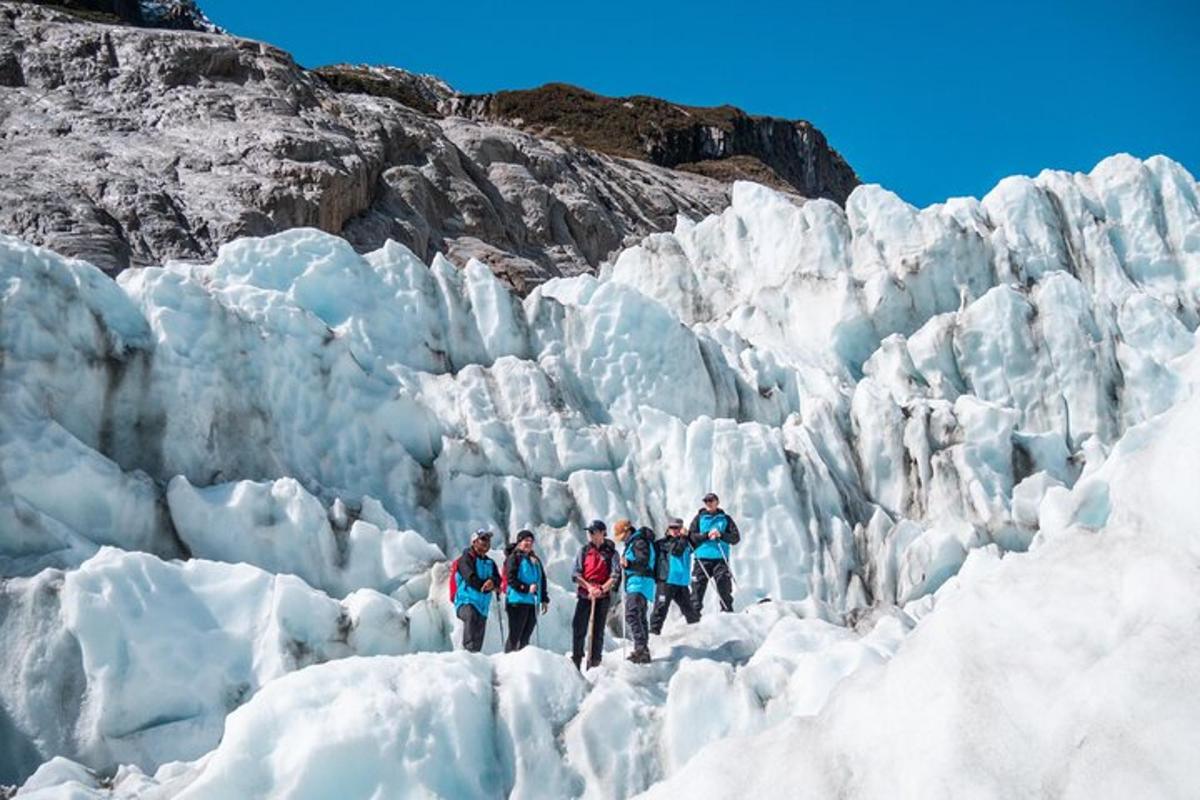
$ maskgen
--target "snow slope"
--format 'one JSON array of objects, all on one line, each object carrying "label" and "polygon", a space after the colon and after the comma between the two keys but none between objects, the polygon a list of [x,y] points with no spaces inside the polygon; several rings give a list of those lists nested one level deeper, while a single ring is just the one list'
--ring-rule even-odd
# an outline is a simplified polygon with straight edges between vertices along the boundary
[{"label": "snow slope", "polygon": [[[983,200],[959,199],[918,211],[879,187],[857,188],[844,211],[828,201],[795,202],[755,184],[736,184],[730,209],[627,250],[599,277],[550,281],[519,301],[482,264],[423,263],[397,244],[360,257],[341,239],[305,229],[225,245],[213,265],[173,264],[123,273],[116,284],[91,266],[0,236],[0,428],[0,628],[9,647],[0,656],[0,782],[22,781],[54,755],[116,777],[116,793],[295,796],[337,776],[317,770],[296,785],[295,763],[329,764],[355,752],[353,795],[628,797],[664,779],[734,791],[750,779],[703,765],[729,763],[724,738],[763,735],[758,751],[790,765],[795,737],[820,737],[802,766],[815,787],[877,795],[899,774],[915,794],[1033,786],[1062,778],[1049,754],[1089,712],[1080,699],[1029,741],[977,735],[968,721],[1002,708],[1018,729],[1122,640],[1101,637],[1086,619],[1115,614],[1100,599],[1104,578],[1132,568],[1132,590],[1145,591],[1130,551],[1155,559],[1187,543],[1146,539],[1098,478],[1156,447],[1156,429],[1191,407],[1193,333],[1200,318],[1200,207],[1195,180],[1170,159],[1114,157],[1083,173],[1007,179]],[[689,516],[710,487],[740,523],[745,541],[735,550],[738,613],[685,630],[672,618],[649,669],[619,666],[619,620],[610,619],[610,663],[584,681],[542,650],[516,656],[398,655],[457,646],[444,566],[478,526],[534,529],[552,581],[552,610],[539,627],[539,644],[559,654],[569,648],[569,567],[587,519],[627,516],[661,529],[669,516]],[[479,740],[446,742],[480,765],[453,787],[421,758],[430,726],[412,722],[443,702],[455,731],[480,728]],[[47,791],[111,792],[71,763],[51,760],[33,780]],[[1014,747],[1028,774],[999,770],[969,781],[962,773],[989,746]],[[928,720],[927,739],[896,734],[909,719]],[[948,692],[978,675],[997,692]],[[855,757],[845,783],[823,760]],[[1127,514],[1152,513],[1156,505],[1129,494]],[[1049,576],[1094,562],[1063,588]],[[1188,785],[1164,766],[1158,788]],[[901,769],[917,745],[937,755]],[[391,708],[382,728],[354,722]],[[494,620],[484,652],[500,649]],[[1114,534],[1073,533],[1076,522]],[[1021,691],[1015,711],[996,700]],[[866,713],[886,705],[883,725]]]},{"label": "snow slope", "polygon": [[982,574],[966,576],[917,627],[891,662],[858,673],[817,716],[788,720],[779,729],[754,738],[716,743],[686,772],[656,787],[647,797],[675,797],[694,792],[716,798],[744,797],[788,783],[794,797],[1061,797],[1065,798],[1194,797],[1200,780],[1192,749],[1200,733],[1200,701],[1194,689],[1200,658],[1195,631],[1200,609],[1195,577],[1200,569],[1200,545],[1188,481],[1200,471],[1200,402],[1194,397],[1161,417],[1129,431],[1102,466],[1070,491],[1058,490],[1043,504],[1039,545],[1027,554],[1013,554]]}]

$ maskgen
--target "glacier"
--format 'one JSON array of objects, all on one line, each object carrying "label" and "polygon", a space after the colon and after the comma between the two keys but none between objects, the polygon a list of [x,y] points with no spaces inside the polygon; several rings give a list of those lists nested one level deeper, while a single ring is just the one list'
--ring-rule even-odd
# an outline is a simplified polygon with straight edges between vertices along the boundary
[{"label": "glacier", "polygon": [[[1111,157],[1089,172],[1007,178],[983,199],[961,198],[918,210],[879,186],[858,186],[845,205],[796,199],[750,183],[735,184],[729,209],[627,248],[597,275],[552,280],[519,300],[480,262],[458,269],[439,256],[428,266],[395,242],[362,256],[340,239],[307,228],[225,244],[212,264],[174,262],[108,277],[90,265],[0,235],[0,632],[0,783],[22,784],[19,797],[355,796],[612,797],[691,791],[723,798],[786,784],[800,796],[1191,795],[1200,783],[1181,747],[1200,731],[1200,709],[1184,694],[1200,653],[1188,642],[1198,611],[1185,582],[1200,564],[1182,489],[1197,441],[1195,329],[1200,322],[1200,195],[1194,178],[1169,158]],[[734,559],[737,614],[716,614],[714,597],[697,627],[671,616],[646,668],[623,663],[620,614],[611,615],[605,664],[581,677],[569,663],[570,565],[587,519],[628,517],[661,530],[673,515],[688,517],[711,488],[744,531]],[[447,599],[447,565],[478,527],[535,530],[552,586],[532,649],[504,655],[493,619],[482,656],[457,652],[459,624]]]}]

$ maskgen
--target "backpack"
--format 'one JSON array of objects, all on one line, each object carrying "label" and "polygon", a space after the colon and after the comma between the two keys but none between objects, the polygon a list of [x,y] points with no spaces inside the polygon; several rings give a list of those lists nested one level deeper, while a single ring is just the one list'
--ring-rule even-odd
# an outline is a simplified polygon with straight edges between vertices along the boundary
[{"label": "backpack", "polygon": [[632,565],[625,570],[628,575],[635,576],[656,578],[658,565],[663,560],[659,557],[659,549],[652,530],[646,527],[637,528],[633,536],[626,544],[626,554],[630,551],[627,549],[632,547],[638,538],[644,538],[648,545],[648,557],[649,563],[645,572],[640,571],[634,572]]},{"label": "backpack", "polygon": [[504,547],[505,560],[504,561],[504,567],[499,571],[501,572],[499,584],[499,590],[502,595],[506,595],[508,587],[508,561],[516,550],[516,542],[506,543]]},{"label": "backpack", "polygon": [[[450,562],[449,593],[449,598],[452,603],[455,601],[458,588],[459,561],[461,557],[457,557]],[[507,576],[506,571],[501,570],[500,585],[500,591],[503,593],[507,588]]]},{"label": "backpack", "polygon": [[668,577],[670,569],[669,537],[664,537],[654,542],[654,546],[658,551],[655,566],[655,579],[659,582],[665,582]]},{"label": "backpack", "polygon": [[449,598],[452,603],[455,601],[457,592],[457,581],[459,562],[459,558],[457,557],[450,563],[449,592]]}]

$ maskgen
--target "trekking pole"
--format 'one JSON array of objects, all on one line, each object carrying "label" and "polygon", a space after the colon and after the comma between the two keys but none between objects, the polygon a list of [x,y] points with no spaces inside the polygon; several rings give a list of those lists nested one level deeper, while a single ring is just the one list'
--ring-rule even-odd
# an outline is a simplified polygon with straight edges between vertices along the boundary
[{"label": "trekking pole", "polygon": [[[704,564],[703,559],[695,558],[695,562],[704,574],[708,583],[713,584],[714,591],[716,591],[716,587],[715,580],[712,575],[707,569]],[[697,611],[703,613],[703,604],[702,600],[697,605]],[[696,603],[695,597],[692,602]]]},{"label": "trekking pole", "polygon": [[726,556],[723,550],[721,552],[722,557],[730,576],[731,582],[735,591],[740,591],[739,585],[734,574],[730,560]]},{"label": "trekking pole", "polygon": [[627,598],[627,593],[622,582],[620,594],[621,606],[621,621],[622,643],[622,658],[626,658],[627,636],[626,624]]},{"label": "trekking pole", "polygon": [[540,638],[540,621],[539,616],[545,616],[541,613],[542,603],[540,580],[537,586],[535,595],[536,599],[536,603],[533,616],[534,618],[534,626],[535,646],[541,649]]},{"label": "trekking pole", "polygon": [[505,613],[504,609],[501,605],[501,597],[498,592],[496,595],[496,606],[498,611],[502,641],[501,642],[501,651],[503,652],[507,647],[507,639],[505,631],[504,619]]}]

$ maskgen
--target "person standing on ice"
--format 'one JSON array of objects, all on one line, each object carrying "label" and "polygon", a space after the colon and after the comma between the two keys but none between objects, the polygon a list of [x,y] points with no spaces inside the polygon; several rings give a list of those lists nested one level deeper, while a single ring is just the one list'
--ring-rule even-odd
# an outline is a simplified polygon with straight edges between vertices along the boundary
[{"label": "person standing on ice", "polygon": [[654,606],[650,619],[650,632],[656,635],[660,634],[672,601],[678,605],[688,625],[699,621],[700,615],[694,604],[690,585],[691,581],[692,559],[694,550],[681,518],[674,518],[670,521],[665,537],[657,542],[658,557],[657,572],[658,581]]},{"label": "person standing on ice", "polygon": [[509,620],[508,640],[505,644],[505,652],[520,650],[528,644],[537,623],[537,612],[539,605],[543,615],[548,609],[549,600],[545,572],[541,561],[533,551],[535,537],[531,530],[521,530],[517,535],[515,543],[505,562],[505,574],[507,586],[505,597],[506,612]]},{"label": "person standing on ice", "polygon": [[615,532],[617,542],[624,544],[621,565],[625,572],[625,620],[628,633],[635,647],[627,659],[634,663],[645,664],[651,661],[648,644],[647,610],[655,602],[656,582],[656,551],[653,531],[646,527],[639,528],[631,534],[631,526]]},{"label": "person standing on ice", "polygon": [[733,612],[732,577],[729,559],[731,547],[739,543],[740,533],[734,521],[719,505],[719,497],[710,491],[703,498],[703,506],[689,525],[688,534],[694,549],[695,561],[692,574],[694,602],[698,614],[702,613],[704,598],[709,580],[715,582],[723,612]]},{"label": "person standing on ice", "polygon": [[572,661],[580,669],[587,641],[591,638],[587,664],[589,668],[600,665],[603,649],[603,632],[611,601],[611,590],[620,578],[621,570],[614,543],[606,537],[607,529],[603,521],[595,520],[587,526],[588,540],[575,559],[572,578],[577,587],[577,603],[572,623],[573,641]]},{"label": "person standing on ice", "polygon": [[499,572],[494,561],[488,555],[493,535],[491,531],[480,529],[474,535],[470,545],[457,560],[457,586],[454,599],[456,614],[463,623],[462,645],[465,650],[478,653],[482,648],[493,592],[498,593]]}]

